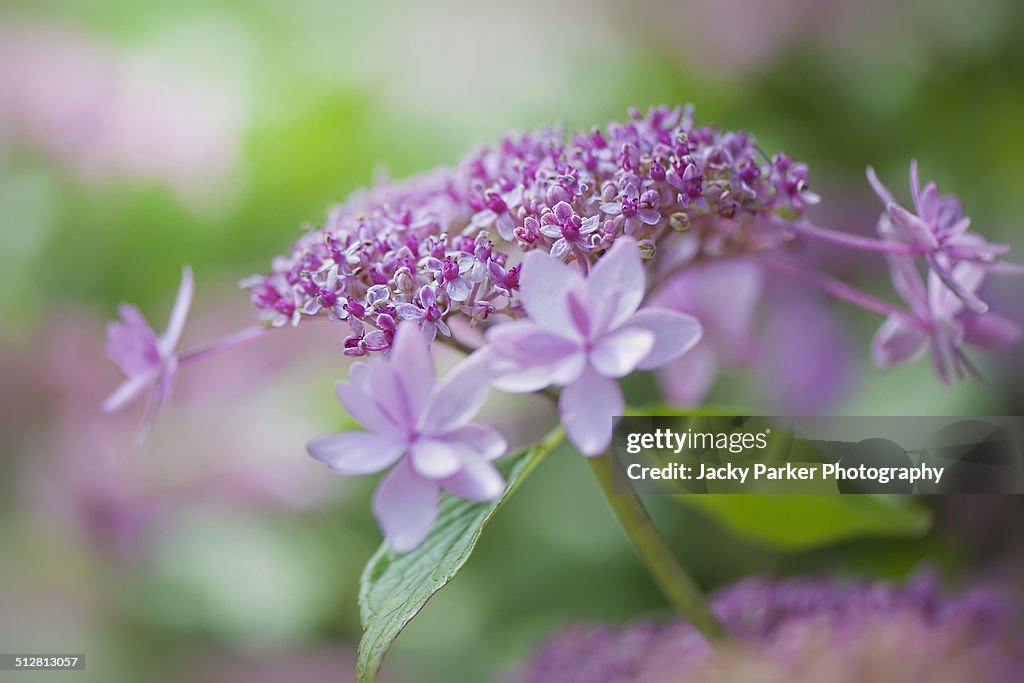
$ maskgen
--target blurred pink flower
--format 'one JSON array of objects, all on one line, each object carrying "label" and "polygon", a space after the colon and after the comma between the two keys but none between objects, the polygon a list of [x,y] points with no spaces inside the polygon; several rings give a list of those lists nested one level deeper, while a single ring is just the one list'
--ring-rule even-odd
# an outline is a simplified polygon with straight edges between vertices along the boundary
[{"label": "blurred pink flower", "polygon": [[699,404],[708,393],[722,367],[749,366],[755,359],[758,347],[754,327],[756,310],[761,300],[765,277],[762,269],[750,261],[735,259],[690,265],[653,295],[652,303],[690,314],[699,320],[704,331],[703,337],[692,350],[664,367],[660,373],[661,387],[666,397],[679,405],[688,406]]},{"label": "blurred pink flower", "polygon": [[133,402],[149,387],[154,386],[137,438],[141,442],[155,419],[158,408],[170,398],[178,367],[177,345],[182,333],[193,296],[194,282],[191,269],[187,264],[182,271],[182,281],[165,331],[159,338],[135,306],[123,303],[119,309],[121,320],[108,322],[106,353],[119,366],[128,378],[101,404],[105,413],[118,412]]},{"label": "blurred pink flower", "polygon": [[189,207],[202,208],[220,197],[240,155],[241,112],[225,93],[231,88],[201,86],[194,74],[179,74],[163,65],[149,64],[83,33],[62,26],[26,20],[0,19],[0,147],[25,144],[86,180],[127,179],[166,183]]}]

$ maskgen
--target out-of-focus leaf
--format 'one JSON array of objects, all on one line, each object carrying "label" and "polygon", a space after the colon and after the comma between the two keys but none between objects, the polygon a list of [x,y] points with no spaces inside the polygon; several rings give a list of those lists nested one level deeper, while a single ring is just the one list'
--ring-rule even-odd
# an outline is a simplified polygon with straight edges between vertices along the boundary
[{"label": "out-of-focus leaf", "polygon": [[806,494],[734,494],[726,495],[704,494],[673,495],[675,500],[692,507],[711,517],[741,537],[782,548],[798,550],[864,536],[920,536],[928,530],[930,519],[928,512],[907,498],[882,495]]}]

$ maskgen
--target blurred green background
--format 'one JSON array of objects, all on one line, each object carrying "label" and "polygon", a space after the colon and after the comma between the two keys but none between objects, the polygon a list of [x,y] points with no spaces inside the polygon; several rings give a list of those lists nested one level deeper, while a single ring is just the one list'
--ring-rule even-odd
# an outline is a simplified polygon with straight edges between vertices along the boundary
[{"label": "blurred green background", "polygon": [[[316,329],[266,341],[182,377],[177,397],[143,448],[129,443],[136,416],[103,417],[97,405],[119,379],[102,354],[102,325],[122,299],[137,303],[159,329],[186,261],[197,271],[197,302],[184,347],[247,324],[255,316],[236,283],[286,249],[303,224],[321,221],[328,206],[382,174],[399,177],[454,161],[472,146],[497,141],[504,132],[557,121],[578,129],[625,117],[626,107],[693,102],[699,120],[751,131],[768,151],[783,150],[810,164],[821,223],[866,234],[880,209],[863,176],[870,163],[902,198],[909,158],[919,158],[924,176],[961,195],[979,233],[1024,249],[1024,56],[1024,5],[1014,0],[959,0],[843,3],[838,0],[665,0],[540,2],[335,3],[326,0],[174,2],[7,0],[0,12],[0,316],[0,651],[84,651],[89,667],[80,680],[349,680],[358,633],[355,600],[357,574],[379,540],[368,506],[372,482],[334,478],[304,454],[305,439],[344,426],[330,386],[344,375],[339,330]],[[623,619],[667,609],[637,563],[579,457],[555,452],[495,521],[466,570],[406,631],[384,669],[389,681],[484,681],[520,661],[543,634],[573,618]],[[655,508],[685,562],[708,588],[754,572],[841,571],[900,577],[924,560],[957,575],[1001,570],[1018,554],[1020,505],[1010,499],[936,500],[937,529],[921,541],[854,541],[804,553],[769,548],[738,539],[695,513],[656,500]],[[868,362],[868,341],[878,321],[855,312],[844,321],[857,369],[838,411],[856,414],[1012,414],[1023,396],[1020,355],[984,364],[993,382],[942,388],[926,363],[881,372]],[[886,292],[886,273],[869,261],[832,266],[872,291]],[[1019,319],[1024,313],[1019,281],[999,284],[989,295]],[[747,383],[726,377],[715,398],[749,405]]]}]

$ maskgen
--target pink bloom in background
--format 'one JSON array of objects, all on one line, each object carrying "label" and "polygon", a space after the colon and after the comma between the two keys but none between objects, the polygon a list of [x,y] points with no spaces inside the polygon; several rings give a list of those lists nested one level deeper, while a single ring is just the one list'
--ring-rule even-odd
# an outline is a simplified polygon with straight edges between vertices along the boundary
[{"label": "pink bloom in background", "polygon": [[451,372],[445,380],[437,381],[426,339],[416,325],[407,321],[400,325],[389,357],[352,365],[348,383],[338,383],[336,392],[345,409],[368,431],[352,431],[316,438],[307,445],[311,455],[343,475],[369,474],[393,467],[377,488],[372,507],[390,546],[398,552],[406,552],[418,546],[426,537],[436,516],[441,489],[465,499],[479,502],[496,499],[504,489],[504,479],[491,462],[506,452],[506,439],[488,425],[471,422],[485,400],[488,389],[488,365],[481,356],[471,356]]},{"label": "pink bloom in background", "polygon": [[[873,360],[881,367],[912,360],[920,356],[930,347],[934,366],[940,378],[949,383],[952,373],[959,377],[977,372],[961,347],[965,342],[989,351],[1006,351],[1021,338],[1022,328],[1018,323],[995,313],[978,313],[968,308],[963,297],[953,292],[935,271],[928,272],[927,286],[912,259],[899,256],[889,256],[894,287],[910,308],[912,316],[889,316],[875,335],[872,345]],[[989,272],[984,264],[964,261],[956,264],[949,272],[949,276],[957,281],[962,291],[974,297]]]},{"label": "pink bloom in background", "polygon": [[690,314],[699,320],[704,333],[693,349],[665,366],[660,373],[662,390],[666,397],[679,405],[688,406],[699,404],[711,389],[719,372],[724,367],[744,367],[754,362],[758,348],[754,327],[756,307],[760,303],[765,282],[764,270],[749,260],[731,259],[690,265],[658,290],[652,298],[652,303]]},{"label": "pink bloom in background", "polygon": [[108,323],[106,353],[128,377],[102,404],[103,410],[108,413],[122,410],[140,396],[147,388],[154,386],[138,436],[139,440],[144,438],[161,404],[169,400],[178,366],[177,347],[192,300],[194,284],[191,268],[186,265],[182,271],[182,281],[164,334],[158,337],[137,308],[123,303],[119,308],[121,320]]},{"label": "pink bloom in background", "polygon": [[877,177],[873,169],[869,167],[867,173],[871,185],[886,207],[886,220],[879,221],[879,232],[884,238],[921,249],[932,271],[973,311],[984,314],[989,307],[978,298],[973,289],[959,281],[956,276],[956,265],[962,261],[992,264],[997,257],[1009,251],[1009,246],[989,243],[978,234],[969,232],[971,220],[964,216],[961,201],[954,195],[939,196],[937,184],[930,182],[921,189],[916,160],[912,160],[910,168],[910,184],[915,212],[911,212],[900,205]]},{"label": "pink bloom in background", "polygon": [[645,293],[645,274],[639,248],[633,238],[620,238],[592,269],[588,278],[543,252],[530,252],[524,261],[520,283],[523,306],[530,319],[498,325],[487,333],[497,389],[514,392],[533,392],[552,385],[565,386],[559,399],[559,412],[569,440],[586,456],[595,456],[609,447],[613,416],[622,414],[624,404],[621,390],[615,380],[637,369],[652,369],[665,364],[693,347],[701,337],[701,325],[691,316],[661,308],[638,310]]},{"label": "pink bloom in background", "polygon": [[187,206],[198,211],[216,207],[228,199],[241,153],[240,140],[246,117],[238,84],[209,74],[185,73],[158,57],[129,53],[72,28],[54,24],[0,18],[0,152],[11,143],[26,144],[89,183],[113,180],[156,181],[169,186]]}]

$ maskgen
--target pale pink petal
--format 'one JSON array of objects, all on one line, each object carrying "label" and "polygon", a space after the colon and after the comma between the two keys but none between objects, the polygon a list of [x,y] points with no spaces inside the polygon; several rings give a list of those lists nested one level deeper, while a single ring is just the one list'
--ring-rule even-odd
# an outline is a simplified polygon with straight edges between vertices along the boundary
[{"label": "pale pink petal", "polygon": [[530,318],[538,324],[554,332],[563,332],[571,327],[565,295],[573,281],[581,277],[565,264],[538,250],[534,250],[527,254],[523,262],[520,280],[520,289],[523,305]]},{"label": "pale pink petal", "polygon": [[[366,390],[362,384],[353,380],[347,383],[339,382],[335,385],[335,389],[337,397],[351,417],[365,427],[376,432],[385,432],[399,428],[380,407],[372,394]],[[350,378],[353,373],[350,369]]]},{"label": "pale pink petal", "polygon": [[969,316],[964,322],[965,341],[986,350],[1000,353],[1009,351],[1022,338],[1022,326],[1015,321],[994,313],[989,313],[984,315]]},{"label": "pale pink petal", "polygon": [[368,369],[366,375],[366,381],[369,387],[369,391],[374,397],[379,408],[397,428],[409,428],[414,426],[416,421],[412,409],[411,402],[404,385],[395,369],[381,358],[375,358],[368,363]]},{"label": "pale pink petal", "polygon": [[937,245],[936,239],[927,226],[917,215],[897,204],[891,204],[887,209],[895,227],[899,228],[901,239],[911,244],[918,245],[927,249],[934,249]]},{"label": "pale pink petal", "polygon": [[156,380],[158,374],[154,372],[135,376],[124,381],[105,399],[102,405],[102,410],[107,413],[111,413],[119,411],[134,401],[147,388]]},{"label": "pale pink petal", "polygon": [[484,502],[496,499],[501,495],[505,487],[505,481],[494,465],[484,459],[466,457],[460,470],[441,482],[442,486],[451,493],[461,498],[474,502]]},{"label": "pale pink petal", "polygon": [[653,333],[652,347],[647,355],[639,362],[638,367],[644,371],[660,367],[684,354],[699,342],[703,333],[701,325],[695,317],[666,309],[649,307],[638,312],[625,323],[625,328],[641,328]]},{"label": "pale pink petal", "polygon": [[410,402],[412,416],[418,416],[426,406],[426,402],[435,380],[435,371],[427,341],[418,325],[411,321],[403,321],[398,327],[390,354],[389,362],[397,372]]},{"label": "pale pink petal", "polygon": [[590,286],[590,299],[598,313],[597,318],[601,321],[602,329],[615,329],[637,310],[645,293],[645,274],[638,246],[633,238],[619,238],[614,244],[598,261],[591,271],[587,280]]},{"label": "pale pink petal", "polygon": [[475,353],[463,361],[442,381],[436,384],[428,399],[428,404],[418,423],[418,429],[424,434],[435,434],[448,432],[468,423],[480,409],[486,398],[490,382],[489,355],[482,353]]},{"label": "pale pink petal", "polygon": [[333,470],[346,475],[359,475],[378,472],[394,464],[406,450],[406,443],[396,434],[381,434],[359,431],[349,431],[315,438],[308,442],[307,450],[312,457],[326,464]]},{"label": "pale pink petal", "polygon": [[899,255],[888,255],[887,259],[889,264],[890,275],[893,285],[900,297],[910,305],[912,311],[918,315],[926,317],[929,313],[928,296],[920,273],[913,258]]},{"label": "pale pink petal", "polygon": [[875,364],[884,367],[894,363],[912,360],[924,353],[928,345],[928,336],[924,331],[910,324],[901,317],[890,316],[879,329],[872,340],[872,357]]},{"label": "pale pink petal", "polygon": [[624,327],[602,336],[594,346],[590,353],[589,359],[594,368],[603,376],[613,378],[623,377],[633,371],[655,346],[655,336],[653,332],[639,327]]},{"label": "pale pink petal", "polygon": [[887,206],[896,202],[889,191],[881,182],[878,178],[873,168],[869,166],[866,172],[868,181],[883,204]]},{"label": "pale pink petal", "polygon": [[709,342],[703,341],[680,357],[663,367],[659,374],[659,384],[666,399],[679,406],[691,406],[699,404],[706,396],[713,385],[718,369],[718,364],[714,350]]},{"label": "pale pink petal", "polygon": [[436,480],[449,476],[455,473],[461,465],[460,451],[461,446],[442,439],[434,439],[426,437],[419,437],[410,447],[410,460],[416,472],[423,477]]},{"label": "pale pink petal", "polygon": [[613,416],[622,414],[624,406],[622,393],[616,381],[603,377],[588,367],[577,381],[566,387],[560,396],[559,409],[563,426],[570,441],[584,456],[595,456],[607,449],[611,441]]},{"label": "pale pink petal", "polygon": [[163,356],[172,353],[176,347],[182,333],[188,314],[193,296],[194,282],[192,270],[189,265],[184,265],[182,271],[182,278],[173,308],[166,329],[159,342],[160,350]]},{"label": "pale pink petal", "polygon": [[474,457],[482,458],[486,460],[494,460],[504,455],[507,449],[507,442],[504,436],[492,427],[481,423],[470,423],[438,438],[457,444],[467,451],[473,453]]},{"label": "pale pink petal", "polygon": [[552,385],[561,386],[573,382],[582,372],[586,364],[586,355],[582,352],[578,352],[551,365],[522,365],[506,359],[494,358],[491,363],[491,377],[492,385],[501,391],[513,393],[526,393],[536,391]]},{"label": "pale pink petal", "polygon": [[692,315],[698,319],[703,329],[703,336],[713,343],[716,355],[726,363],[747,363],[754,354],[756,339],[753,329],[756,313],[764,287],[764,269],[757,264],[743,259],[728,259],[697,264],[687,267],[667,285],[659,290],[651,303]]},{"label": "pale pink petal", "polygon": [[528,321],[519,321],[496,326],[487,332],[487,341],[495,353],[525,365],[547,365],[562,359],[578,351],[580,346],[578,341],[569,339]]},{"label": "pale pink petal", "polygon": [[917,160],[913,158],[910,163],[909,177],[913,203],[915,207],[920,208],[921,202],[920,184]]},{"label": "pale pink petal", "polygon": [[388,543],[395,552],[404,553],[416,548],[428,535],[436,517],[440,491],[437,483],[417,475],[408,462],[403,460],[382,480],[373,497],[372,509]]}]

